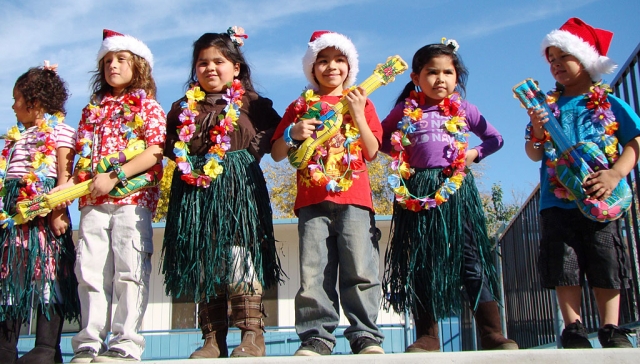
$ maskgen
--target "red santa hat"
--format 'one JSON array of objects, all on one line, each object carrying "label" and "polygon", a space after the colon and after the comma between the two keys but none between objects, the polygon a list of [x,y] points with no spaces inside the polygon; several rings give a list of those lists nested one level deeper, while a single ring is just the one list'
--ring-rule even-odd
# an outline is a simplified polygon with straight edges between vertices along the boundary
[{"label": "red santa hat", "polygon": [[313,74],[313,66],[316,60],[318,53],[324,49],[330,47],[334,47],[343,53],[347,58],[349,65],[349,73],[343,84],[344,88],[349,87],[355,83],[357,74],[359,70],[358,65],[358,54],[355,47],[349,38],[341,34],[324,30],[322,31],[315,31],[312,35],[308,44],[308,48],[302,60],[304,74],[312,86],[317,89],[319,86],[316,81]]},{"label": "red santa hat", "polygon": [[109,52],[128,51],[145,59],[149,64],[152,69],[153,67],[153,56],[149,48],[141,41],[131,36],[122,34],[108,29],[103,29],[103,39],[101,47],[97,55],[97,60],[98,62]]},{"label": "red santa hat", "polygon": [[546,56],[548,47],[554,46],[576,57],[581,63],[590,75],[593,81],[599,81],[602,74],[610,74],[616,69],[617,64],[606,56],[614,33],[606,30],[595,28],[587,24],[579,18],[571,18],[558,29],[551,32],[543,39],[542,46],[542,52]]}]

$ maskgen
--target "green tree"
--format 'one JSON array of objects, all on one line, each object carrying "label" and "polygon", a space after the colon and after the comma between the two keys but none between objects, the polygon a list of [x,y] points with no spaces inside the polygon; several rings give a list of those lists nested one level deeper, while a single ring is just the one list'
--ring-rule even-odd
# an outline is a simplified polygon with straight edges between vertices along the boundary
[{"label": "green tree", "polygon": [[518,211],[521,204],[516,201],[516,202],[505,204],[503,200],[503,191],[500,185],[494,183],[491,188],[491,194],[481,194],[484,209],[487,222],[487,228],[489,236],[493,239],[499,233],[501,228],[509,222]]},{"label": "green tree", "polygon": [[[296,178],[296,171],[289,163],[283,162],[278,163],[265,163],[262,165],[265,177],[269,188],[271,201],[274,212],[274,218],[290,218],[294,217],[293,208],[297,191]],[[377,158],[373,161],[367,164],[372,192],[375,214],[386,215],[392,214],[392,192],[387,183],[387,177],[388,165],[392,160],[387,156],[379,153]]]}]

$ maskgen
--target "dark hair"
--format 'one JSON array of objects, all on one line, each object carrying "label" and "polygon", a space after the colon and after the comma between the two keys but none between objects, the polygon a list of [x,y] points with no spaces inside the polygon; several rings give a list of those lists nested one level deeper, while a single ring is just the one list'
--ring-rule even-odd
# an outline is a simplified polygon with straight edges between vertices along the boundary
[{"label": "dark hair", "polygon": [[58,75],[55,71],[36,67],[31,68],[17,79],[14,87],[23,95],[27,108],[41,107],[44,112],[49,114],[53,114],[57,112],[66,113],[64,105],[69,96],[68,90],[66,84]]},{"label": "dark hair", "polygon": [[185,85],[187,89],[194,83],[198,81],[196,73],[196,66],[201,51],[210,47],[215,47],[226,59],[235,64],[239,64],[240,68],[239,74],[236,78],[240,80],[246,92],[255,92],[251,79],[251,73],[250,68],[238,46],[233,43],[230,37],[227,33],[205,33],[197,40],[193,44],[192,64],[189,79]]},{"label": "dark hair", "polygon": [[[451,46],[443,44],[430,44],[421,48],[414,54],[412,62],[412,72],[416,74],[420,73],[425,65],[432,59],[439,56],[449,56],[453,63],[456,73],[456,91],[458,91],[463,98],[466,92],[466,83],[468,76],[468,71],[464,65],[461,58],[454,50]],[[401,103],[409,96],[411,91],[415,89],[415,84],[410,80],[398,97],[395,104]]]},{"label": "dark hair", "polygon": [[[157,89],[152,74],[152,70],[150,64],[142,57],[127,51],[132,54],[129,60],[132,71],[132,79],[128,86],[123,91],[124,94],[140,89],[144,90],[148,98],[155,98]],[[113,87],[107,83],[104,74],[104,56],[98,63],[98,67],[91,80],[92,86],[92,92],[99,100],[108,92],[112,91]]]}]

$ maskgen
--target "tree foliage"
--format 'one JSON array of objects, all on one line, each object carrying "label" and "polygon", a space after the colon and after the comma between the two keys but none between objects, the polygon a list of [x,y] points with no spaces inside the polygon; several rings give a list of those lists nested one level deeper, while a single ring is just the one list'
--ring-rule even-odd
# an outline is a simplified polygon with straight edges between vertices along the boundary
[{"label": "tree foliage", "polygon": [[505,204],[503,200],[503,192],[502,187],[498,184],[493,184],[491,188],[491,194],[481,194],[484,209],[487,222],[487,228],[489,236],[493,239],[500,232],[501,228],[511,220],[519,210],[521,204],[516,201],[512,203]]},{"label": "tree foliage", "polygon": [[160,183],[160,189],[161,193],[157,208],[156,213],[153,220],[154,222],[165,221],[168,209],[171,183],[176,164],[172,159],[164,158],[163,162],[164,166],[163,173],[163,177]]},{"label": "tree foliage", "polygon": [[[296,180],[296,170],[284,161],[280,163],[267,163],[263,164],[263,170],[269,188],[272,206],[274,213],[274,218],[290,218],[295,217],[293,209],[297,191]],[[372,192],[374,207],[376,214],[384,215],[388,215],[392,213],[392,192],[388,186],[387,181],[387,168],[391,160],[388,156],[378,153],[378,157],[373,161],[367,164]]]}]

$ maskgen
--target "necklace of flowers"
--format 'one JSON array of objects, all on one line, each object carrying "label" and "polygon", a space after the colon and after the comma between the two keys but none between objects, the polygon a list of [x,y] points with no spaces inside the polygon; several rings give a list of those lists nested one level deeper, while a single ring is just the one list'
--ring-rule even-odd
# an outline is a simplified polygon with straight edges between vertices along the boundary
[{"label": "necklace of flowers", "polygon": [[[589,92],[584,96],[587,101],[586,107],[591,113],[590,119],[595,124],[601,126],[601,134],[597,139],[600,148],[603,150],[608,161],[611,165],[615,163],[619,157],[618,146],[618,140],[614,134],[618,129],[619,125],[613,113],[610,109],[612,105],[606,100],[611,90],[609,85],[598,82],[591,87]],[[553,143],[550,139],[545,141],[544,145],[545,153],[547,157],[546,165],[550,183],[550,189],[557,198],[571,201],[575,199],[568,191],[558,180],[555,170],[556,165],[558,161],[558,156]],[[551,90],[547,96],[547,102],[556,119],[560,117],[560,111],[556,101],[561,97],[562,92],[558,90]],[[532,136],[530,128],[527,128],[527,134],[524,138]]]},{"label": "necklace of flowers", "polygon": [[[330,140],[338,140],[344,147],[346,151],[341,160],[343,165],[345,166],[344,171],[340,176],[334,177],[326,174],[326,169],[324,163],[324,158],[328,156],[327,148],[323,145],[318,147],[315,152],[311,157],[307,167],[308,168],[309,178],[315,185],[324,186],[328,192],[339,193],[337,192],[346,191],[352,186],[353,182],[364,169],[362,166],[363,162],[358,156],[361,149],[359,141],[360,136],[358,128],[350,121],[341,123],[341,132]],[[321,110],[317,109],[310,110],[310,106],[320,100],[320,96],[316,95],[313,89],[306,89],[296,101],[293,108],[296,112],[296,120],[307,113],[311,116],[319,119]],[[343,91],[343,96],[352,89],[350,88]],[[337,117],[343,117],[340,113]]]},{"label": "necklace of flowers", "polygon": [[234,81],[227,84],[226,94],[221,97],[228,102],[222,113],[218,114],[218,123],[209,132],[209,137],[213,144],[205,156],[205,163],[201,170],[196,170],[193,166],[189,153],[190,142],[199,126],[195,125],[195,118],[199,113],[196,106],[198,102],[204,100],[206,93],[202,91],[197,83],[193,84],[185,94],[187,101],[181,102],[182,111],[179,117],[181,124],[177,127],[179,140],[174,145],[175,161],[179,170],[184,174],[180,178],[187,183],[196,186],[207,188],[223,171],[222,163],[229,148],[231,139],[229,134],[235,130],[236,122],[240,115],[240,109],[242,105],[242,98],[245,92],[240,80],[234,79]]},{"label": "necklace of flowers", "polygon": [[[30,153],[31,167],[28,173],[21,178],[22,182],[17,197],[16,202],[31,198],[36,195],[42,193],[43,189],[43,182],[51,168],[55,168],[52,155],[56,150],[56,143],[51,136],[54,129],[58,124],[64,122],[64,115],[60,113],[53,114],[53,115],[45,113],[42,119],[37,119],[35,123],[36,128],[35,133],[35,150]],[[14,221],[12,217],[4,208],[4,204],[1,199],[7,192],[4,188],[4,184],[9,164],[17,142],[23,138],[23,132],[27,131],[22,123],[18,122],[15,126],[11,127],[5,136],[5,145],[0,156],[0,225],[4,228],[10,228],[14,226]]]},{"label": "necklace of flowers", "polygon": [[451,165],[444,168],[442,172],[447,178],[436,191],[421,197],[415,196],[409,192],[405,181],[416,172],[410,167],[408,155],[405,151],[405,147],[411,144],[408,136],[416,131],[416,123],[422,119],[423,110],[418,106],[424,104],[424,93],[413,91],[405,101],[404,116],[397,124],[398,130],[391,134],[391,143],[393,147],[391,154],[392,159],[391,168],[393,172],[388,176],[388,183],[395,193],[396,200],[401,207],[415,212],[432,209],[448,201],[451,196],[459,189],[466,175],[466,151],[468,146],[466,129],[465,114],[464,110],[460,108],[461,102],[459,94],[454,93],[441,101],[438,105],[441,113],[450,118],[442,125],[448,134],[452,136],[447,156],[452,161]]},{"label": "necklace of flowers", "polygon": [[[95,101],[95,97],[91,97],[93,101],[88,106],[89,114],[84,125],[78,129],[78,135],[79,139],[76,145],[76,151],[79,157],[75,167],[78,178],[80,182],[90,179],[93,173],[94,138],[96,137],[95,129],[107,116],[103,105],[107,98],[103,98],[99,103]],[[137,139],[138,135],[145,122],[139,114],[142,108],[142,102],[147,96],[144,90],[138,89],[123,96],[121,100],[122,108],[119,115],[124,121],[119,128],[128,145]]]}]

